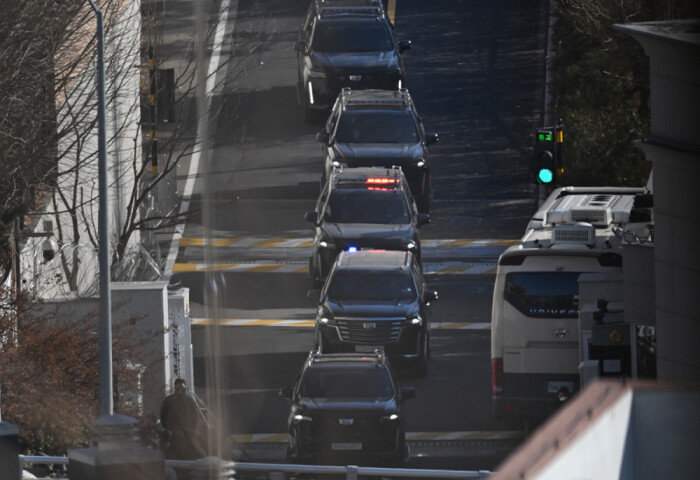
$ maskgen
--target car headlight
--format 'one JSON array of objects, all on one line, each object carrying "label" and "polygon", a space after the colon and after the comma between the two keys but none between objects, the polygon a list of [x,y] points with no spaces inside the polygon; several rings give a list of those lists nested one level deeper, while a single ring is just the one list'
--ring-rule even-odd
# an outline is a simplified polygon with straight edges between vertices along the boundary
[{"label": "car headlight", "polygon": [[385,421],[392,421],[390,422],[396,421],[399,419],[399,415],[396,413],[392,413],[392,414],[385,416],[382,417],[382,420]]},{"label": "car headlight", "polygon": [[411,251],[415,251],[417,248],[417,246],[415,242],[411,240],[406,245],[406,249]]},{"label": "car headlight", "polygon": [[421,168],[425,166],[425,161],[422,159],[420,159],[416,164],[417,167]]},{"label": "car headlight", "polygon": [[312,421],[312,418],[308,416],[300,415],[302,414],[296,414],[298,415],[294,415],[293,419],[298,422],[302,422],[306,421],[308,422]]},{"label": "car headlight", "polygon": [[322,248],[326,248],[330,249],[335,248],[335,247],[334,243],[326,241],[320,241],[318,245]]},{"label": "car headlight", "polygon": [[414,317],[410,319],[410,321],[411,325],[415,326],[419,326],[422,325],[422,317],[419,315],[415,315]]},{"label": "car headlight", "polygon": [[321,69],[310,69],[309,68],[308,73],[309,78],[321,79],[325,79],[327,77],[326,76],[325,72]]}]

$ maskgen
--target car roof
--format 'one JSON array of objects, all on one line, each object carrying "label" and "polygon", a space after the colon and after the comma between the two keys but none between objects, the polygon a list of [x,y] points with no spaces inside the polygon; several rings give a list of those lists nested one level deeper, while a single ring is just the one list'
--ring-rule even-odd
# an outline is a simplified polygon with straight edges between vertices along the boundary
[{"label": "car roof", "polygon": [[362,270],[367,268],[385,270],[404,269],[410,265],[412,256],[411,252],[407,251],[371,250],[359,250],[354,252],[343,251],[338,255],[337,266],[341,269],[353,269]]},{"label": "car roof", "polygon": [[317,18],[334,18],[340,16],[344,17],[351,16],[374,17],[383,18],[385,17],[383,6],[380,0],[315,0],[315,7],[317,14]]},{"label": "car roof", "polygon": [[340,96],[340,100],[341,104],[344,109],[383,109],[410,110],[413,104],[411,97],[407,89],[391,90],[380,90],[376,89],[364,90],[353,90],[347,87],[342,89]]},{"label": "car roof", "polygon": [[401,180],[403,176],[401,169],[398,167],[391,168],[379,167],[361,167],[357,168],[346,168],[348,169],[336,168],[333,171],[333,177],[334,183],[346,181],[356,181],[361,182],[371,178],[384,178]]},{"label": "car roof", "polygon": [[321,366],[322,365],[345,366],[355,366],[359,365],[380,366],[386,365],[386,356],[382,353],[348,353],[322,354],[315,351],[311,351],[307,359],[307,365]]}]

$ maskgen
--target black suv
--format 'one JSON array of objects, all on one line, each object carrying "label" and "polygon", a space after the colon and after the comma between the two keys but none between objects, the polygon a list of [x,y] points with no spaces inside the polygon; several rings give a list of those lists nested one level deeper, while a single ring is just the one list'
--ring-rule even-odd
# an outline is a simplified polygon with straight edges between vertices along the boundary
[{"label": "black suv", "polygon": [[313,352],[308,356],[295,386],[282,388],[278,394],[291,404],[288,421],[289,443],[287,450],[287,461],[291,463],[324,463],[338,461],[377,466],[403,466],[408,456],[405,439],[405,429],[402,409],[404,401],[414,397],[415,393],[411,387],[399,388],[386,358],[381,354],[347,354],[325,355]]},{"label": "black suv", "polygon": [[309,276],[316,285],[320,284],[327,274],[340,251],[351,249],[375,248],[393,250],[411,250],[420,256],[420,240],[416,229],[431,220],[428,214],[418,213],[402,171],[398,168],[372,168],[334,169],[328,181],[322,190],[314,211],[306,212],[306,220],[315,224],[315,234],[309,266]]},{"label": "black suv", "polygon": [[[438,299],[437,291],[428,290],[419,264],[410,252],[366,250],[355,252],[341,252],[320,293],[318,310],[315,326],[315,343],[318,350],[323,353],[357,352],[361,353],[383,351],[392,359],[409,365],[415,375],[426,376],[430,346],[430,303]],[[318,293],[312,289],[310,297]]]},{"label": "black suv", "polygon": [[363,166],[401,166],[420,212],[429,212],[431,192],[428,147],[439,140],[436,133],[426,135],[422,121],[407,90],[403,89],[393,91],[381,90],[353,90],[344,87],[324,127],[316,137],[323,145],[324,164],[322,177],[326,178],[334,166],[358,167]]},{"label": "black suv", "polygon": [[330,107],[343,87],[392,89],[399,88],[404,84],[404,68],[400,53],[412,46],[410,41],[396,41],[392,26],[385,15],[381,2],[377,0],[341,0],[328,1],[316,0],[311,2],[295,48],[298,53],[298,78],[297,89],[299,102],[303,106],[305,119],[310,119],[313,111],[325,110]]}]

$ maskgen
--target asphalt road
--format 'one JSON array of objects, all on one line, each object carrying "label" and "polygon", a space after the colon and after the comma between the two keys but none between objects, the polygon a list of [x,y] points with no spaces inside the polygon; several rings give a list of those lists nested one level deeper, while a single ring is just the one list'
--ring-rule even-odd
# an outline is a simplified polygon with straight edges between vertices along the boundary
[{"label": "asphalt road", "polygon": [[[431,148],[433,192],[432,223],[421,230],[421,239],[452,239],[456,242],[424,248],[428,283],[441,294],[432,319],[445,327],[432,331],[432,358],[426,379],[401,378],[403,384],[416,386],[416,397],[406,408],[408,432],[413,432],[412,465],[491,469],[518,441],[484,443],[477,441],[505,437],[520,427],[493,420],[490,411],[489,327],[493,266],[508,240],[519,238],[535,206],[535,188],[527,166],[532,133],[541,123],[544,83],[545,1],[397,0],[395,23],[399,38],[412,39],[414,47],[405,53],[407,84],[428,131],[440,133],[440,143]],[[312,329],[302,323],[274,326],[285,320],[313,320],[315,304],[305,296],[310,284],[304,272],[311,232],[303,213],[311,208],[319,190],[321,150],[314,137],[320,125],[304,124],[296,99],[296,54],[292,48],[307,5],[306,1],[270,0],[242,0],[231,2],[224,48],[226,86],[212,98],[212,111],[218,112],[213,123],[208,185],[196,176],[189,217],[176,255],[175,278],[190,289],[192,316],[201,321],[213,315],[226,320],[223,326],[193,326],[196,390],[205,397],[221,399],[224,408],[220,414],[229,433],[239,435],[239,448],[254,458],[277,458],[276,444],[242,439],[241,434],[284,434],[287,407],[275,394],[280,387],[293,382],[312,344]],[[183,19],[166,25],[172,39],[187,38],[187,2],[179,2]],[[214,383],[207,381],[207,369],[218,362],[223,376]],[[211,200],[211,224],[203,225],[204,194]],[[216,291],[216,309],[204,310],[204,296]],[[208,268],[204,260],[207,247],[211,260]],[[186,168],[180,169],[181,182],[186,181]]]}]

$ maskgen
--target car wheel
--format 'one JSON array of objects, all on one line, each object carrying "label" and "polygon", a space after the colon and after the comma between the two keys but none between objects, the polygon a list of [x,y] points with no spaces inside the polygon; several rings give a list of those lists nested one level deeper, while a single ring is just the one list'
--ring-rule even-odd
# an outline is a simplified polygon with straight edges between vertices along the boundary
[{"label": "car wheel", "polygon": [[423,378],[427,376],[429,348],[427,337],[425,337],[421,354],[415,361],[413,366],[413,370],[414,376]]}]

